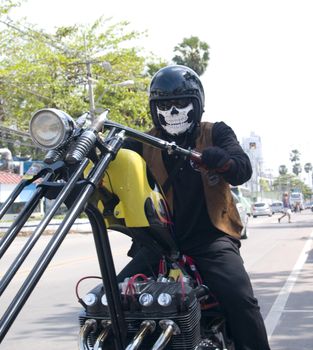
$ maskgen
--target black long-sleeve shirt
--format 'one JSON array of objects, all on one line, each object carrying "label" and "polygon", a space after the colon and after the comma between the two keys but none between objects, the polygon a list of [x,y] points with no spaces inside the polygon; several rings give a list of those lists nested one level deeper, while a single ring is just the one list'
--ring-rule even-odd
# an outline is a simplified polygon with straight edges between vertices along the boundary
[{"label": "black long-sleeve shirt", "polygon": [[[163,161],[169,175],[176,166],[177,162],[182,163],[176,172],[171,183],[173,190],[173,215],[174,229],[177,242],[181,251],[191,255],[195,251],[199,252],[207,246],[212,239],[218,235],[224,234],[214,227],[208,215],[205,200],[201,175],[200,172],[194,170],[189,161],[181,162],[179,156],[175,155],[170,155],[166,152],[162,152]],[[232,165],[230,169],[223,174],[225,180],[233,185],[239,185],[245,182],[251,177],[252,171],[250,161],[248,157],[242,149],[233,130],[223,122],[214,123],[212,131],[213,145],[220,147],[227,151],[232,160]],[[126,146],[142,154],[142,145],[135,145],[132,143]]]}]

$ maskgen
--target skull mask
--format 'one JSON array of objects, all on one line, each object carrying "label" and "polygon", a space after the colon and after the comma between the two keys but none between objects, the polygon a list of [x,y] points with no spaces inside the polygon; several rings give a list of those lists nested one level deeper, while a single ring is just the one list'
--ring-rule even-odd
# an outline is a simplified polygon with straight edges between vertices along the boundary
[{"label": "skull mask", "polygon": [[158,108],[161,106],[156,106],[159,122],[162,128],[169,134],[174,136],[179,135],[185,132],[189,129],[192,124],[194,120],[194,112],[193,103],[191,102],[186,106],[181,108],[174,104],[172,104],[168,109],[162,108]]}]

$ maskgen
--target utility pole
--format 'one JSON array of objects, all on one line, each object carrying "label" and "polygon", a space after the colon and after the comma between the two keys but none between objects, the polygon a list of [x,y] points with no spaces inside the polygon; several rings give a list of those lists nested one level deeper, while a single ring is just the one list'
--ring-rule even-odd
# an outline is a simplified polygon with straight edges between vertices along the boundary
[{"label": "utility pole", "polygon": [[92,122],[95,116],[95,104],[94,100],[92,76],[91,67],[91,63],[90,61],[86,61],[87,74],[88,90],[89,96],[90,114],[90,118]]}]

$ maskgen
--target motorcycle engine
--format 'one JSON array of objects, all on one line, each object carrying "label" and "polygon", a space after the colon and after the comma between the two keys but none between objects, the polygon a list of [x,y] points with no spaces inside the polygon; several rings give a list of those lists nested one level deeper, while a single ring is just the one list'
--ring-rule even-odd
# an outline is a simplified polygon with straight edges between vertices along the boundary
[{"label": "motorcycle engine", "polygon": [[[150,279],[143,281],[132,283],[130,289],[129,278],[119,285],[124,314],[127,325],[127,340],[130,344],[139,330],[143,321],[154,321],[156,326],[154,331],[146,335],[140,348],[145,349],[151,349],[158,340],[161,334],[165,332],[165,328],[168,323],[174,324],[174,332],[169,339],[165,349],[194,350],[201,341],[200,328],[201,309],[193,288],[187,283],[177,282],[164,278],[158,281]],[[89,347],[92,349],[101,331],[103,322],[110,320],[105,292],[102,285],[98,285],[87,294],[84,298],[85,309],[80,315],[80,322],[82,326],[88,318],[95,320],[97,325],[96,329],[88,335],[88,339]]]}]

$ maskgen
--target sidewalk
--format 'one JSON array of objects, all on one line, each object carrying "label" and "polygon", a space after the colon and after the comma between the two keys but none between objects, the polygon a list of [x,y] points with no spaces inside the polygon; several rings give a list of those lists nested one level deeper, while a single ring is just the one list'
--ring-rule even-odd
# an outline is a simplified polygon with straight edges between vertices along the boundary
[{"label": "sidewalk", "polygon": [[[90,233],[91,231],[91,227],[89,222],[88,219],[76,219],[70,230],[70,233]],[[23,235],[27,235],[32,233],[36,228],[40,221],[38,220],[32,220],[34,221],[27,222],[22,229],[19,234]],[[53,234],[57,229],[62,220],[58,219],[53,219],[49,224],[43,234]],[[12,224],[12,222],[0,222],[0,237],[5,233]]]}]

